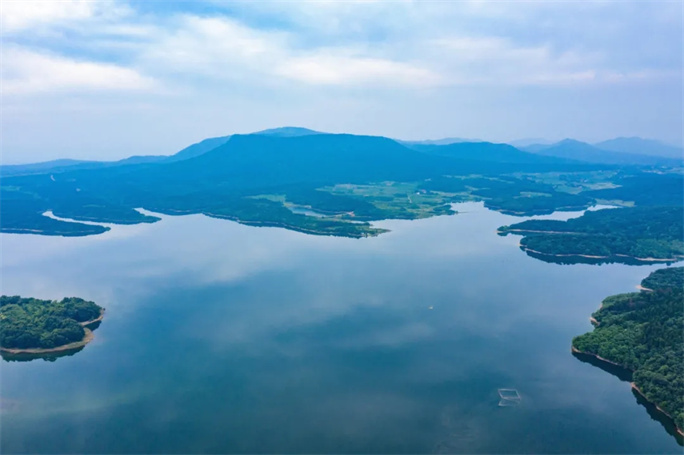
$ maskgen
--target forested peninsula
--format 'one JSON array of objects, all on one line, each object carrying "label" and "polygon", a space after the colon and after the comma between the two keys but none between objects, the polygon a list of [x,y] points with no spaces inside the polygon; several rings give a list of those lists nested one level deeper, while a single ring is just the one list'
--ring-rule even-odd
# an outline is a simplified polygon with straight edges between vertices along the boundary
[{"label": "forested peninsula", "polygon": [[93,302],[74,297],[57,300],[43,300],[32,298],[23,298],[19,296],[0,296],[0,351],[3,355],[8,354],[47,354],[76,349],[80,348],[92,340],[92,331],[104,317],[104,309]]},{"label": "forested peninsula", "polygon": [[576,259],[595,260],[595,262],[618,262],[637,263],[674,262],[684,258],[684,207],[654,207],[646,206],[588,211],[583,216],[565,221],[549,220],[529,220],[508,226],[501,227],[498,232],[502,235],[513,234],[523,235],[519,246],[530,255],[551,262]]},{"label": "forested peninsula", "polygon": [[632,371],[632,387],[641,395],[656,406],[664,414],[673,420],[679,434],[684,435],[684,267],[658,269],[641,282],[641,292],[614,295],[605,299],[600,309],[592,315],[595,327],[593,331],[573,339],[572,345],[573,351],[593,356],[603,361],[618,365]]}]

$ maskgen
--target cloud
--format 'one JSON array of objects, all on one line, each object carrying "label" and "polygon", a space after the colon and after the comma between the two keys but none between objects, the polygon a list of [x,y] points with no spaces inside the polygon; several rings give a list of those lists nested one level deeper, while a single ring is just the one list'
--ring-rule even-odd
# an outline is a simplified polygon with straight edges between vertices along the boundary
[{"label": "cloud", "polygon": [[144,51],[139,60],[141,65],[160,66],[173,73],[198,74],[224,80],[237,80],[270,84],[282,79],[306,84],[347,86],[362,85],[419,86],[440,84],[442,80],[440,76],[420,65],[370,55],[365,49],[338,46],[299,49],[292,33],[281,31],[259,30],[248,27],[232,19],[221,17],[202,17],[185,15],[178,22],[177,28],[164,34]]},{"label": "cloud", "polygon": [[383,59],[337,55],[333,52],[319,52],[314,55],[290,58],[282,62],[274,71],[278,74],[304,83],[320,85],[374,85],[381,84],[393,87],[400,86],[432,86],[445,83],[443,78],[429,69],[400,62]]},{"label": "cloud", "polygon": [[4,0],[0,13],[4,34],[11,34],[23,31],[30,31],[35,32],[36,28],[44,26],[51,26],[72,24],[95,18],[105,18],[116,19],[128,14],[132,11],[124,5],[108,0],[91,1],[87,0],[34,1],[30,0]]},{"label": "cloud", "polygon": [[677,72],[669,70],[639,70],[617,71],[605,66],[603,54],[596,51],[579,52],[574,50],[557,51],[549,44],[532,46],[517,44],[508,39],[497,37],[486,37],[482,38],[461,36],[459,37],[445,37],[433,40],[426,47],[432,49],[430,57],[434,61],[440,61],[441,70],[450,76],[453,85],[531,86],[597,84],[633,82],[645,82],[677,77]]},{"label": "cloud", "polygon": [[[246,90],[257,87],[282,88],[285,84],[316,87],[413,89],[473,86],[531,86],[639,83],[680,77],[680,71],[657,62],[652,67],[612,63],[612,42],[624,35],[625,26],[607,26],[615,36],[605,40],[607,32],[599,28],[590,33],[573,25],[576,41],[567,39],[567,27],[558,21],[567,5],[524,4],[524,14],[508,4],[473,2],[418,5],[410,1],[388,5],[382,2],[314,2],[297,4],[217,3],[205,13],[191,13],[178,8],[166,13],[165,8],[146,7],[144,14],[116,1],[90,2],[72,0],[63,2],[8,2],[2,17],[20,44],[35,24],[71,32],[61,34],[55,50],[46,39],[30,46],[57,54],[78,52],[79,71],[97,73],[84,87],[114,88],[118,80],[120,88],[151,86],[142,73],[198,91],[205,90],[207,78],[217,84],[229,82]],[[73,85],[61,77],[33,75],[19,88],[10,83],[13,91],[60,89]],[[576,9],[591,25],[606,18],[607,7],[592,6]],[[107,55],[113,61],[97,64],[97,54]],[[614,13],[621,18],[635,11],[623,8]],[[115,74],[110,83],[101,77],[103,70]],[[586,45],[599,39],[603,47]],[[558,30],[556,37],[547,30]]]},{"label": "cloud", "polygon": [[56,91],[127,90],[151,90],[156,86],[156,82],[151,78],[144,76],[132,69],[112,64],[87,61],[80,61],[60,56],[37,52],[22,48],[9,46],[2,50],[3,69],[2,82],[3,94],[15,94],[42,93]]}]

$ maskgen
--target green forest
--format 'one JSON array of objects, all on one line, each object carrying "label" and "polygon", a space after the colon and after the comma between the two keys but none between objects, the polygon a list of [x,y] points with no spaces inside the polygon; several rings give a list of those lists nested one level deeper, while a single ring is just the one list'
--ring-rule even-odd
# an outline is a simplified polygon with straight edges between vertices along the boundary
[{"label": "green forest", "polygon": [[531,250],[538,253],[551,256],[557,255],[562,256],[583,255],[607,258],[617,261],[649,258],[674,261],[684,257],[684,207],[663,207],[645,206],[603,210],[586,212],[583,216],[565,221],[549,220],[530,220],[499,228],[499,234],[504,235],[511,233],[524,236],[520,243],[523,250]]},{"label": "green forest", "polygon": [[684,267],[658,269],[641,282],[642,286],[651,290],[611,296],[604,300],[602,306],[593,316],[598,323],[593,331],[573,339],[573,347],[581,352],[597,355],[633,371],[633,380],[648,400],[656,404],[671,416],[680,430],[684,425]]},{"label": "green forest", "polygon": [[96,319],[101,315],[102,308],[93,302],[74,297],[54,301],[29,298],[23,298],[19,296],[0,296],[0,347],[10,349],[24,349],[37,348],[50,349],[82,340],[86,334],[82,323]]}]

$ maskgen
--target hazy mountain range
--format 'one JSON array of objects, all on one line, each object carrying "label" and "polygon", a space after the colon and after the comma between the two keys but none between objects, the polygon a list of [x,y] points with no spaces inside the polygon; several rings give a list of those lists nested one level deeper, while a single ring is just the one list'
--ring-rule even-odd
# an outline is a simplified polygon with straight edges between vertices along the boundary
[{"label": "hazy mountain range", "polygon": [[[393,140],[407,148],[426,153],[443,156],[468,155],[468,159],[503,162],[540,162],[523,154],[530,154],[596,164],[625,165],[666,166],[680,165],[684,157],[684,150],[658,141],[634,137],[628,138],[622,137],[594,144],[568,139],[553,143],[537,138],[522,139],[505,144],[498,144],[475,139],[455,138],[446,138],[434,140],[414,141]],[[0,175],[7,176],[82,169],[94,169],[132,164],[176,162],[198,157],[226,144],[234,136],[228,135],[203,140],[189,146],[170,156],[151,155],[133,156],[122,160],[110,162],[62,159],[38,163],[0,166]],[[318,135],[342,137],[347,135],[334,135],[298,127],[282,127],[255,132],[251,134],[276,138],[291,138]]]}]

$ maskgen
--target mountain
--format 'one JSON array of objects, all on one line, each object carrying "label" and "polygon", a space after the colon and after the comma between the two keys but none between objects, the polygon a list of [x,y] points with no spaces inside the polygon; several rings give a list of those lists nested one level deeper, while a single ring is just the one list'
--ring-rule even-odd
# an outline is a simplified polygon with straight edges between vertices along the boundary
[{"label": "mountain", "polygon": [[0,175],[6,177],[15,175],[34,174],[38,174],[52,171],[56,169],[61,169],[77,165],[97,163],[98,162],[91,161],[67,159],[58,159],[49,161],[29,164],[3,165],[0,166]]},{"label": "mountain", "polygon": [[167,162],[179,161],[195,157],[210,151],[224,144],[229,140],[231,136],[224,136],[220,137],[209,138],[197,143],[193,144],[166,158]]},{"label": "mountain", "polygon": [[549,145],[555,142],[544,138],[523,138],[519,139],[505,142],[508,144],[518,148],[522,148],[537,144],[540,145]]},{"label": "mountain", "polygon": [[[578,166],[564,159],[534,155],[504,144],[480,143],[462,143],[443,146],[425,145],[416,150],[408,148],[391,139],[382,137],[324,133],[289,137],[258,134],[230,136],[223,144],[192,158],[172,161],[165,160],[118,166],[100,164],[96,169],[68,169],[56,177],[58,185],[51,183],[51,176],[27,176],[14,182],[29,192],[33,191],[50,200],[78,189],[79,197],[101,198],[131,207],[160,206],[182,206],[177,198],[192,202],[193,208],[202,200],[215,205],[223,197],[268,192],[267,189],[290,185],[305,185],[312,188],[340,183],[366,183],[386,181],[414,181],[446,174],[498,174],[506,172],[539,172],[564,169],[577,170]],[[207,148],[217,143],[218,137],[197,145]]]},{"label": "mountain", "polygon": [[577,168],[577,163],[564,159],[524,152],[506,144],[495,144],[486,142],[458,143],[447,145],[418,145],[408,148],[386,137],[320,133],[295,136],[264,134],[237,135],[208,139],[187,148],[168,159],[137,158],[138,164],[129,164],[130,159],[112,163],[92,163],[94,170],[76,167],[63,169],[66,174],[60,181],[70,180],[79,184],[81,189],[91,188],[97,192],[104,190],[113,194],[126,188],[126,194],[163,194],[167,189],[174,194],[206,188],[239,189],[262,188],[294,183],[321,184],[378,182],[387,180],[400,181],[417,180],[447,173],[455,174],[516,172],[523,171],[536,172]]},{"label": "mountain", "polygon": [[[197,143],[191,145],[171,156],[166,159],[167,162],[181,161],[202,155],[225,144],[232,136],[226,136],[209,138]],[[277,137],[297,137],[310,135],[323,134],[316,131],[305,128],[297,127],[281,127],[277,128],[262,130],[250,134],[255,135],[261,135]]]},{"label": "mountain", "polygon": [[138,164],[159,162],[164,161],[168,159],[168,157],[163,155],[137,155],[114,162],[106,163],[112,165],[123,165]]},{"label": "mountain", "polygon": [[250,134],[261,135],[265,135],[279,137],[297,137],[304,136],[322,134],[326,134],[320,132],[305,128],[299,127],[293,127],[280,127],[271,129],[261,130]]},{"label": "mountain", "polygon": [[[37,163],[12,165],[0,165],[0,175],[6,176],[37,174],[48,172],[63,172],[67,170],[92,169],[122,165],[158,162],[173,162],[186,160],[206,153],[226,143],[232,137],[228,136],[209,138],[189,146],[170,156],[162,155],[151,155],[133,156],[117,161],[93,161],[66,159],[61,159]],[[282,127],[255,132],[251,134],[279,137],[295,137],[322,133],[308,129],[296,127]]]},{"label": "mountain", "polygon": [[151,155],[145,156],[134,156],[116,161],[87,161],[81,160],[61,159],[38,163],[15,165],[4,165],[0,166],[0,176],[5,177],[51,173],[55,174],[69,171],[84,170],[90,170],[128,165],[161,162],[169,158],[165,156]]},{"label": "mountain", "polygon": [[275,135],[252,134],[248,135],[234,135],[224,144],[198,157],[171,165],[158,167],[153,170],[144,170],[146,174],[153,172],[160,177],[171,178],[176,182],[200,180],[204,182],[220,181],[225,186],[247,188],[305,182],[331,183],[394,180],[422,177],[436,171],[443,160],[428,158],[418,152],[407,148],[388,138],[342,134],[316,134],[286,137]]},{"label": "mountain", "polygon": [[478,139],[466,138],[453,137],[444,138],[433,140],[425,140],[411,141],[397,140],[397,142],[410,147],[416,145],[448,145],[456,143],[469,142],[484,142]]},{"label": "mountain", "polygon": [[515,164],[538,164],[572,162],[570,160],[526,152],[507,144],[500,144],[488,142],[462,142],[445,145],[431,145],[415,144],[410,148],[431,155],[445,157],[462,161],[466,161]]},{"label": "mountain", "polygon": [[587,143],[570,139],[566,139],[557,143],[549,145],[537,144],[522,148],[528,152],[540,155],[581,161],[589,163],[616,165],[646,165],[650,166],[654,165],[659,166],[663,165],[672,166],[676,166],[681,165],[681,160],[669,158],[612,151],[602,149]]},{"label": "mountain", "polygon": [[684,157],[684,149],[666,144],[656,140],[645,139],[637,137],[620,137],[594,144],[598,148],[611,151],[635,154],[670,158],[682,160]]}]

